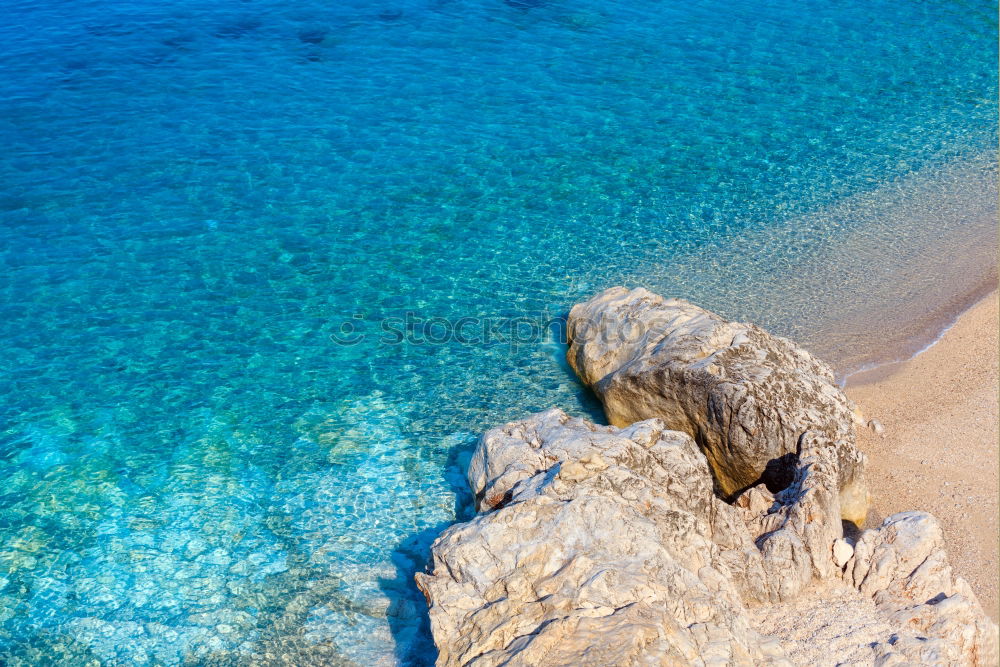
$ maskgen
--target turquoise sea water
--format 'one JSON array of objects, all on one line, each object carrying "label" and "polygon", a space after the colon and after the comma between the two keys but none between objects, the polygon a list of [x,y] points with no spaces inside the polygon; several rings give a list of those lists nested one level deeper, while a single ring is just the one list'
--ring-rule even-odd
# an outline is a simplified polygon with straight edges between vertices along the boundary
[{"label": "turquoise sea water", "polygon": [[[868,224],[866,197],[913,177],[959,193],[995,191],[996,93],[996,6],[987,2],[566,2],[562,0],[398,0],[380,3],[9,0],[0,22],[0,661],[13,665],[429,664],[434,658],[423,598],[411,583],[438,531],[470,512],[462,473],[477,432],[549,405],[599,418],[599,409],[563,363],[557,320],[574,303],[613,283],[640,284],[808,338],[813,316],[845,294],[804,294],[795,285],[860,283],[875,291],[892,282],[882,274],[843,276],[821,256]],[[879,216],[878,240],[884,257],[905,257],[912,239]],[[926,236],[965,225],[953,208],[920,224]],[[989,196],[958,200],[957,208],[996,211]],[[771,250],[743,269],[741,244]]]}]

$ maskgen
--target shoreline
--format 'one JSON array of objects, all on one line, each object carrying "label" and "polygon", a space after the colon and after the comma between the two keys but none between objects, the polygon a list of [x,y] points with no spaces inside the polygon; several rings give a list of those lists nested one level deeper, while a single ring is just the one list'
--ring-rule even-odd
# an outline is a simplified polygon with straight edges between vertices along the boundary
[{"label": "shoreline", "polygon": [[[998,279],[997,198],[1000,176],[993,153],[979,152],[952,158],[887,181],[822,208],[761,227],[749,227],[714,249],[711,257],[705,252],[670,253],[670,260],[637,265],[634,273],[647,279],[628,281],[656,292],[682,297],[732,320],[755,323],[802,346],[834,367],[839,384],[855,373],[910,358],[934,341],[959,315],[992,290]],[[679,276],[688,276],[691,285],[677,285]]]},{"label": "shoreline", "polygon": [[882,518],[907,508],[932,512],[944,527],[951,563],[957,573],[968,580],[990,617],[998,618],[998,591],[1000,580],[997,555],[998,533],[998,369],[998,290],[993,278],[989,290],[953,316],[950,323],[908,358],[880,363],[843,377],[844,392],[857,404],[866,418],[881,420],[886,430],[881,436],[866,428],[858,429],[858,446],[869,456],[868,477],[873,496],[870,524],[877,524]]},{"label": "shoreline", "polygon": [[873,382],[894,372],[897,367],[909,363],[935,346],[970,312],[987,299],[996,297],[1000,277],[995,271],[983,278],[979,284],[933,310],[917,321],[929,321],[919,333],[912,335],[895,348],[895,353],[885,351],[880,355],[873,355],[871,361],[849,370],[834,369],[838,385],[842,388]]}]

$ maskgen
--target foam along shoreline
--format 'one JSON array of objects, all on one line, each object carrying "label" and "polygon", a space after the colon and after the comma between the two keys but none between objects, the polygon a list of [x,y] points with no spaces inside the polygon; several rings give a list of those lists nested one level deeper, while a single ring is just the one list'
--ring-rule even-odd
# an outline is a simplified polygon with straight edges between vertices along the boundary
[{"label": "foam along shoreline", "polygon": [[[773,333],[788,337],[834,367],[840,380],[873,365],[906,359],[933,341],[958,315],[993,289],[997,282],[997,216],[998,176],[995,155],[991,152],[942,161],[835,203],[825,208],[762,228],[754,228],[712,250],[712,257],[701,252],[679,253],[670,248],[671,260],[638,265],[634,273],[648,277],[642,284],[656,291],[669,284],[672,291],[732,320],[756,323]],[[687,283],[700,286],[688,294],[683,285],[675,287],[676,276],[690,276]]]},{"label": "foam along shoreline", "polygon": [[841,388],[873,381],[875,378],[890,374],[901,365],[907,363],[930,349],[944,338],[962,319],[965,315],[989,298],[996,298],[998,276],[995,270],[989,272],[979,283],[971,285],[967,292],[955,295],[950,301],[928,308],[928,312],[911,323],[908,328],[911,337],[902,341],[893,351],[886,347],[880,347],[883,357],[873,357],[868,363],[849,370],[835,369]]},{"label": "foam along shoreline", "polygon": [[[995,154],[989,153],[924,169],[876,189],[838,203],[815,220],[803,219],[795,224],[841,226],[846,233],[829,235],[831,242],[807,260],[808,268],[786,272],[785,279],[796,282],[806,299],[820,296],[825,304],[794,332],[792,338],[834,367],[841,382],[858,371],[908,359],[932,343],[965,311],[996,288],[998,273],[997,215],[998,177]],[[836,300],[826,295],[835,290],[840,294]],[[810,276],[802,283],[801,274]]]},{"label": "foam along shoreline", "polygon": [[944,529],[950,560],[957,573],[969,581],[987,611],[995,620],[998,616],[998,512],[998,428],[998,330],[998,295],[994,281],[993,291],[965,311],[931,344],[915,357],[901,362],[886,364],[849,376],[845,391],[867,417],[878,419],[886,428],[882,437],[867,429],[859,429],[859,446],[869,457],[868,476],[873,491],[874,520],[912,506],[935,514]]}]

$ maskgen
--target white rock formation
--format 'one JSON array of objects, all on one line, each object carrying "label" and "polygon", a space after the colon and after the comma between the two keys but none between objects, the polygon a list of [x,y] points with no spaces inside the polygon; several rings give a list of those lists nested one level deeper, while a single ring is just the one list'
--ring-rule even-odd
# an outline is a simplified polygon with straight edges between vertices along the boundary
[{"label": "white rock formation", "polygon": [[658,416],[670,428],[683,431],[694,437],[711,464],[720,496],[731,499],[744,489],[763,481],[773,488],[787,486],[802,435],[808,431],[838,453],[838,470],[842,517],[861,526],[867,513],[868,497],[863,474],[865,459],[854,446],[854,421],[859,418],[855,406],[835,384],[832,369],[786,339],[771,335],[755,325],[731,322],[681,299],[666,299],[643,289],[614,287],[573,308],[568,319],[568,361],[586,385],[592,387],[601,400],[610,423],[620,426]]},{"label": "white rock formation", "polygon": [[886,665],[908,663],[958,665],[1000,665],[997,644],[997,626],[986,616],[967,582],[953,573],[947,561],[942,530],[932,515],[923,512],[907,511],[888,517],[877,531],[866,531],[856,543],[854,557],[846,564],[844,579],[890,615],[897,632],[890,648],[885,650]]},{"label": "white rock formation", "polygon": [[708,466],[690,436],[665,429],[659,420],[644,421],[623,429],[600,427],[553,409],[485,433],[470,464],[469,479],[483,513],[469,523],[449,527],[434,543],[432,574],[417,574],[417,584],[430,600],[431,625],[439,648],[441,665],[498,665],[769,664],[781,661],[776,642],[763,641],[751,628],[730,562],[744,563],[745,557],[726,558],[723,553],[734,548],[755,551],[734,509],[714,497]]},{"label": "white rock formation", "polygon": [[[581,310],[573,309],[575,366],[601,396],[612,421],[623,423],[639,412],[660,410],[678,431],[657,417],[619,427],[598,426],[553,409],[484,433],[467,472],[481,514],[471,521],[448,528],[434,543],[432,569],[416,579],[427,598],[440,665],[640,665],[897,664],[998,665],[997,626],[985,615],[967,584],[948,568],[940,527],[930,515],[917,512],[898,513],[854,541],[843,535],[844,504],[863,498],[863,459],[853,447],[852,405],[836,389],[827,368],[790,344],[749,325],[733,325],[684,302],[662,300],[646,291],[609,291],[586,305],[598,329],[611,327],[611,312],[646,328],[620,351],[608,343],[580,336]],[[726,490],[738,469],[746,476],[752,462],[773,454],[785,455],[782,485],[773,493],[760,483],[736,494]],[[719,457],[731,455],[742,463],[731,466]]]}]

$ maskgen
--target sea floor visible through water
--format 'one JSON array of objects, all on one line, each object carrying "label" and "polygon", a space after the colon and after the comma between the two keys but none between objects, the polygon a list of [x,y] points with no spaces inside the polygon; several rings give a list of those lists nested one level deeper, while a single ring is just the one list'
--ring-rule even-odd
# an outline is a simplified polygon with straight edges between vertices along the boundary
[{"label": "sea floor visible through water", "polygon": [[846,373],[919,347],[996,270],[996,9],[990,2],[661,2],[398,0],[390,3],[285,1],[15,0],[0,25],[0,341],[0,662],[7,664],[432,664],[434,657],[424,599],[411,581],[440,530],[472,512],[463,469],[479,432],[552,405],[601,422],[601,408],[565,365],[561,320],[573,304],[615,284],[648,287],[794,338]]}]

